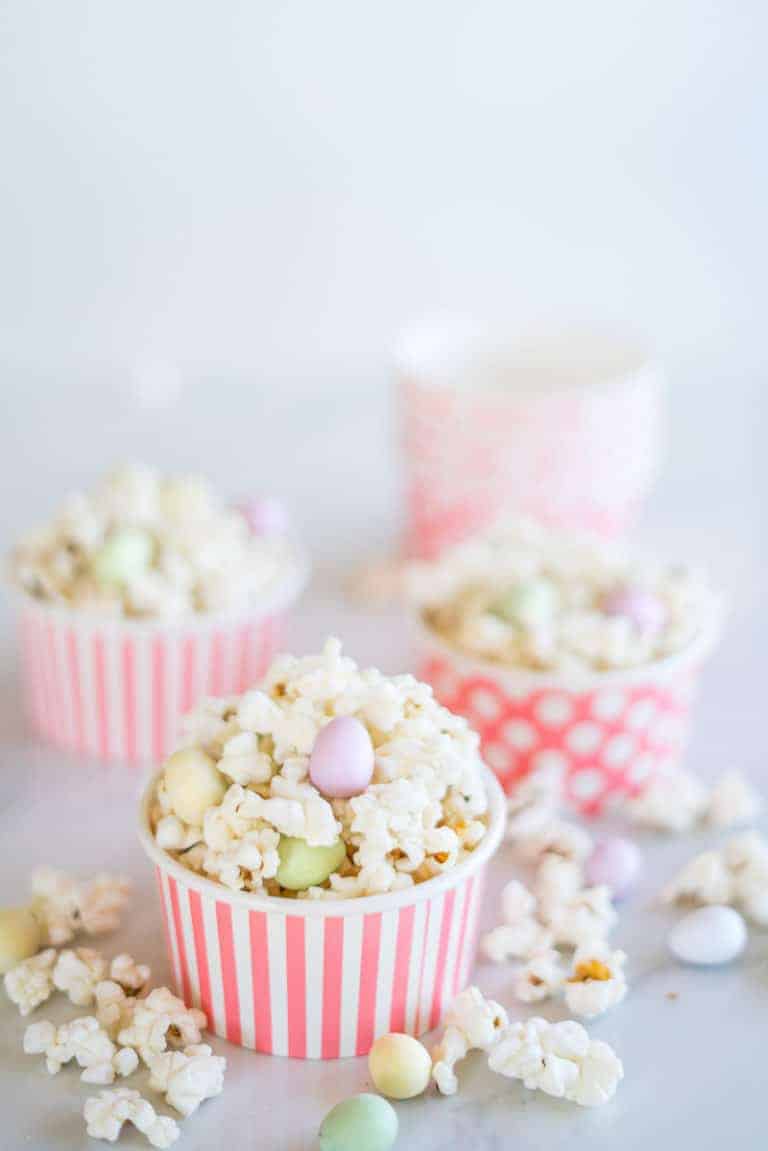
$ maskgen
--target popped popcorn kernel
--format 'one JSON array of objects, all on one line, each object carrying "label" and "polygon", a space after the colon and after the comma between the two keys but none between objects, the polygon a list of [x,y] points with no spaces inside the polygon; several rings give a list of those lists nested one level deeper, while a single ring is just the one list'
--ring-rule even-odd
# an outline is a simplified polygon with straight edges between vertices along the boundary
[{"label": "popped popcorn kernel", "polygon": [[180,1128],[173,1118],[158,1115],[153,1106],[136,1091],[126,1088],[100,1092],[99,1096],[90,1098],[85,1103],[83,1114],[86,1121],[88,1136],[113,1142],[118,1140],[124,1122],[130,1122],[145,1135],[152,1146],[161,1150],[170,1147],[179,1138]]},{"label": "popped popcorn kernel", "polygon": [[5,990],[9,998],[19,1009],[21,1015],[25,1016],[48,999],[54,990],[53,971],[57,956],[55,949],[49,948],[22,962],[5,974],[4,979]]}]

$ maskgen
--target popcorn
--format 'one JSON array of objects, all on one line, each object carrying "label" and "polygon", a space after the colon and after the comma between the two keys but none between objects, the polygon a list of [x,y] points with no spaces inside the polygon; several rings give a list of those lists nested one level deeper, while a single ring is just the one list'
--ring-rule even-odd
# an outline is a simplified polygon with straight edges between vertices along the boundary
[{"label": "popcorn", "polygon": [[612,929],[616,922],[617,917],[611,901],[610,889],[603,885],[583,889],[572,898],[562,903],[555,903],[542,910],[546,924],[556,945],[578,947],[585,942],[604,938]]},{"label": "popcorn", "polygon": [[129,1025],[118,1033],[118,1043],[137,1049],[143,1061],[149,1065],[152,1058],[166,1050],[168,1044],[184,1047],[201,1043],[201,1030],[207,1026],[206,1014],[196,1008],[188,1008],[165,987],[152,990],[147,997],[136,1002]]},{"label": "popcorn", "polygon": [[712,827],[726,829],[753,822],[761,812],[763,804],[761,796],[748,782],[739,771],[732,771],[723,775],[710,794],[705,815],[706,820]]},{"label": "popcorn", "polygon": [[42,951],[19,964],[4,975],[4,985],[9,999],[18,1006],[21,1015],[26,1016],[49,998],[53,991],[53,970],[58,955],[53,948]]},{"label": "popcorn", "polygon": [[[329,640],[319,655],[300,658],[280,656],[269,670],[261,688],[224,701],[207,701],[185,722],[186,749],[207,755],[222,784],[219,797],[200,813],[201,829],[185,821],[177,777],[159,780],[151,815],[156,841],[187,867],[210,876],[231,889],[279,893],[280,836],[302,839],[310,846],[334,846],[341,837],[347,855],[322,886],[298,893],[306,898],[355,897],[401,889],[453,868],[472,852],[486,833],[487,798],[483,784],[478,739],[465,722],[436,703],[429,687],[406,675],[387,678],[375,669],[362,670],[341,652],[339,641]],[[309,780],[309,757],[319,733],[334,717],[353,716],[366,726],[375,752],[374,775],[365,791],[348,799],[326,799]]]},{"label": "popcorn", "polygon": [[543,1019],[536,1017],[508,1025],[490,1053],[488,1062],[490,1069],[504,1076],[521,1080],[528,1089],[542,1091],[557,1098],[563,1098],[583,1106],[594,1106],[608,1102],[614,1095],[619,1081],[623,1078],[623,1068],[620,1060],[606,1043],[592,1040],[581,1025],[573,1021],[550,1023]]},{"label": "popcorn", "polygon": [[577,948],[572,960],[571,971],[564,985],[566,1006],[576,1015],[586,1018],[596,1017],[624,1000],[627,990],[627,985],[623,970],[626,959],[624,951],[613,951],[602,940],[594,943],[582,944]]},{"label": "popcorn", "polygon": [[125,989],[134,992],[140,992],[148,982],[152,971],[147,964],[137,964],[131,955],[122,953],[112,959],[110,966],[110,978]]},{"label": "popcorn", "polygon": [[158,1115],[152,1105],[136,1091],[124,1087],[110,1091],[101,1091],[99,1096],[90,1098],[86,1101],[83,1112],[89,1136],[114,1142],[118,1139],[124,1122],[131,1122],[148,1140],[153,1147],[163,1149],[170,1147],[180,1136],[180,1128],[173,1118]]},{"label": "popcorn", "polygon": [[455,1067],[471,1050],[478,1049],[487,1051],[492,1048],[507,1025],[507,1016],[503,1007],[493,1001],[485,999],[477,987],[470,986],[457,996],[445,1017],[445,1027],[442,1039],[432,1052],[433,1063],[432,1076],[443,1095],[455,1094],[458,1088]]},{"label": "popcorn", "polygon": [[558,952],[550,947],[533,954],[517,972],[513,984],[513,993],[518,1000],[528,1003],[538,1002],[555,995],[562,989],[565,977]]},{"label": "popcorn", "polygon": [[552,937],[535,918],[536,901],[523,884],[513,879],[503,889],[501,898],[503,923],[484,935],[481,940],[481,949],[486,957],[497,964],[512,958],[525,958],[548,947]]},{"label": "popcorn", "polygon": [[517,852],[522,861],[536,864],[542,862],[545,856],[554,855],[580,863],[586,860],[593,850],[593,841],[588,832],[576,824],[559,817],[555,817],[543,822],[535,831],[523,836],[517,836],[514,840]]},{"label": "popcorn", "polygon": [[150,1062],[150,1086],[164,1095],[167,1102],[185,1117],[193,1113],[202,1102],[221,1093],[226,1065],[226,1058],[213,1056],[211,1047],[205,1044],[189,1045],[182,1051],[165,1052],[152,1058]]},{"label": "popcorn", "polygon": [[118,876],[102,873],[91,880],[81,883],[65,873],[49,867],[36,869],[32,876],[33,910],[45,927],[50,945],[59,946],[70,941],[80,929],[90,935],[102,934],[116,929],[120,922],[120,917],[131,890],[130,881]]},{"label": "popcorn", "polygon": [[[683,568],[631,562],[613,545],[558,534],[534,523],[516,522],[500,526],[484,536],[469,540],[430,563],[413,565],[410,576],[410,598],[418,604],[426,625],[456,649],[475,657],[508,666],[560,672],[600,671],[641,666],[682,650],[701,634],[717,611],[716,599],[701,575]],[[641,602],[647,610],[639,614],[631,608]]]},{"label": "popcorn", "polygon": [[119,1051],[95,1017],[86,1016],[58,1027],[48,1021],[35,1022],[26,1028],[22,1047],[27,1054],[45,1054],[46,1066],[50,1074],[57,1074],[63,1065],[74,1059],[83,1070],[81,1078],[84,1082],[111,1084],[117,1075],[124,1076],[131,1074],[139,1064],[135,1052],[128,1050]]},{"label": "popcorn", "polygon": [[550,823],[557,815],[561,803],[563,774],[562,769],[555,767],[545,767],[533,771],[516,784],[514,789],[507,799],[507,812],[506,839],[513,841],[526,838],[539,832],[543,826]]},{"label": "popcorn", "polygon": [[125,1029],[129,1028],[133,1020],[133,1015],[137,1000],[132,996],[128,995],[120,984],[112,980],[104,980],[96,985],[94,992],[97,1019],[113,1040],[117,1039],[119,1033]]},{"label": "popcorn", "polygon": [[535,882],[535,892],[539,905],[544,909],[573,900],[583,887],[584,875],[581,863],[576,860],[548,852],[542,857],[536,873]]},{"label": "popcorn", "polygon": [[667,773],[654,776],[640,795],[628,801],[625,809],[633,823],[659,830],[679,833],[690,830],[706,811],[707,803],[706,789],[696,776],[679,768]]},{"label": "popcorn", "polygon": [[78,1006],[89,1006],[94,1002],[95,988],[105,975],[107,970],[107,964],[99,952],[85,947],[74,950],[65,950],[60,952],[53,970],[52,978],[54,986],[67,994],[70,1002]]},{"label": "popcorn", "polygon": [[768,926],[768,842],[755,832],[749,832],[731,838],[720,851],[709,851],[701,853],[688,862],[674,880],[663,889],[662,898],[666,902],[687,902],[697,904],[730,904],[740,907],[746,916],[759,925]]},{"label": "popcorn", "polygon": [[731,875],[722,853],[718,851],[705,851],[692,859],[686,864],[674,880],[662,890],[662,899],[664,903],[724,904],[729,903],[733,894],[733,885]]},{"label": "popcorn", "polygon": [[242,513],[217,502],[208,483],[195,477],[169,478],[143,467],[113,472],[92,494],[72,497],[49,527],[24,539],[14,553],[11,566],[16,582],[33,597],[112,615],[165,618],[245,608],[259,596],[267,595],[297,569],[296,557],[285,534],[254,534]]}]

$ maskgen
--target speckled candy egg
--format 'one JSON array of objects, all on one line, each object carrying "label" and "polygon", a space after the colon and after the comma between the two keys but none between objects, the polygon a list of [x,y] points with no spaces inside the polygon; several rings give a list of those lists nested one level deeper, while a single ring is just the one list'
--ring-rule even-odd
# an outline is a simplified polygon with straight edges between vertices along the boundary
[{"label": "speckled candy egg", "polygon": [[321,885],[337,870],[346,857],[345,843],[340,839],[331,845],[323,846],[313,846],[298,838],[281,836],[278,847],[280,862],[276,877],[281,886],[291,891],[301,891],[313,886]]},{"label": "speckled candy egg", "polygon": [[347,798],[362,793],[370,782],[374,768],[374,751],[370,736],[364,725],[354,717],[345,716],[333,719],[319,732],[310,756],[309,775],[312,784],[325,796],[331,798]]},{"label": "speckled candy egg", "polygon": [[668,945],[673,955],[681,961],[698,965],[716,965],[729,962],[741,954],[746,945],[747,931],[744,919],[738,912],[727,906],[712,905],[695,910],[686,915],[673,927],[668,936]]},{"label": "speckled candy egg", "polygon": [[628,585],[618,587],[607,593],[602,602],[602,609],[608,616],[622,616],[628,618],[640,632],[652,634],[660,632],[666,623],[667,611],[663,601],[653,593],[637,586]]},{"label": "speckled candy egg", "polygon": [[96,580],[100,583],[122,587],[143,575],[151,563],[154,549],[153,539],[148,533],[137,528],[125,528],[112,533],[91,560],[91,570]]},{"label": "speckled candy egg", "polygon": [[289,517],[283,504],[277,499],[270,497],[261,497],[248,500],[239,505],[238,509],[245,518],[252,533],[258,536],[274,536],[287,534],[289,526]]},{"label": "speckled candy egg", "polygon": [[432,1061],[426,1049],[417,1039],[403,1033],[391,1033],[376,1039],[369,1053],[368,1064],[374,1085],[380,1093],[390,1098],[401,1100],[416,1097],[425,1091],[430,1082]]},{"label": "speckled candy egg", "polygon": [[511,588],[498,597],[490,609],[491,613],[498,616],[507,622],[530,628],[538,627],[549,621],[557,609],[559,596],[556,588],[548,579],[541,578],[528,580]]},{"label": "speckled candy egg", "polygon": [[394,1145],[398,1130],[398,1121],[396,1112],[386,1100],[376,1095],[364,1093],[345,1100],[337,1105],[327,1114],[320,1127],[319,1136],[320,1151],[388,1151]]},{"label": "speckled candy egg", "polygon": [[627,895],[638,879],[642,866],[642,855],[636,844],[631,840],[619,836],[606,839],[597,843],[585,866],[585,873],[589,886],[605,885],[610,889],[614,898],[620,899]]}]

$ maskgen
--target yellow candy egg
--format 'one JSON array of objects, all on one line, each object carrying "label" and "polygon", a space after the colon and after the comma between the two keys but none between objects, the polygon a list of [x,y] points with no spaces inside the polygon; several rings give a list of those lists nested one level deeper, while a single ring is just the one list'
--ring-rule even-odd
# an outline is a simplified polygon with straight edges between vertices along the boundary
[{"label": "yellow candy egg", "polygon": [[0,974],[4,974],[21,962],[35,955],[40,948],[42,941],[42,930],[40,924],[29,908],[23,907],[0,908]]},{"label": "yellow candy egg", "polygon": [[369,1070],[376,1089],[387,1097],[400,1100],[412,1098],[423,1093],[429,1084],[432,1064],[430,1056],[425,1047],[416,1039],[406,1034],[391,1033],[381,1037],[374,1042],[369,1054]]},{"label": "yellow candy egg", "polygon": [[186,823],[201,827],[205,812],[211,807],[220,804],[226,789],[224,779],[217,769],[213,760],[200,748],[186,748],[172,754],[165,763],[164,774],[165,790],[173,812]]}]

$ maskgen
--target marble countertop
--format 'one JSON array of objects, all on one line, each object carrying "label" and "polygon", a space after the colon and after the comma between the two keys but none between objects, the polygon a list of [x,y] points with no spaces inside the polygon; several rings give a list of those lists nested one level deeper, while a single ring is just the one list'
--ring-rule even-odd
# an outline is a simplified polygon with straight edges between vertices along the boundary
[{"label": "marble countertop", "polygon": [[[611,1105],[590,1111],[548,1099],[487,1071],[481,1054],[469,1058],[460,1071],[460,1094],[447,1100],[434,1095],[397,1105],[400,1124],[398,1151],[427,1151],[463,1147],[484,1151],[513,1147],[519,1151],[672,1149],[683,1146],[702,1151],[758,1147],[764,1128],[762,1109],[766,1079],[764,1039],[768,1007],[768,932],[753,932],[745,957],[733,966],[713,971],[684,968],[670,959],[664,937],[676,914],[653,905],[658,889],[680,864],[709,840],[705,835],[667,839],[650,836],[641,840],[647,864],[641,887],[623,907],[614,939],[628,954],[630,994],[622,1006],[592,1024],[590,1030],[613,1045],[625,1064],[625,1079]],[[126,949],[151,964],[157,982],[170,980],[153,880],[134,833],[135,805],[142,777],[122,767],[86,764],[30,744],[23,734],[13,679],[11,647],[5,644],[0,702],[2,725],[0,784],[1,901],[19,901],[31,867],[44,862],[87,874],[105,867],[127,873],[137,884],[132,909],[108,950]],[[331,1104],[370,1086],[365,1059],[311,1064],[254,1054],[214,1040],[229,1062],[224,1094],[183,1122],[179,1147],[191,1151],[227,1146],[230,1150],[308,1151],[316,1146],[316,1129]],[[49,1078],[39,1058],[22,1055],[23,1021],[2,995],[0,1005],[0,1087],[3,1148],[66,1151],[89,1146],[81,1114],[84,1099],[95,1091],[80,1083],[73,1068]],[[308,599],[291,626],[290,645],[308,651],[330,630],[342,635],[351,654],[391,671],[408,668],[408,631],[394,615],[372,615],[316,595]],[[710,778],[727,766],[756,764],[757,702],[734,697],[736,745],[722,735],[729,716],[722,695],[751,654],[732,643],[715,663],[705,686],[693,756],[697,770]],[[478,986],[517,1012],[509,990],[511,971],[481,964],[474,971]],[[514,869],[504,849],[495,861],[483,916],[488,925],[495,919],[497,890]],[[119,1146],[147,1147],[144,1137],[126,1127]],[[72,1014],[68,1003],[55,1003],[43,1016],[63,1020]],[[562,1019],[559,1006],[539,1013]],[[129,1082],[140,1090],[145,1082],[139,1074]],[[725,745],[732,749],[727,763],[721,754]]]}]

